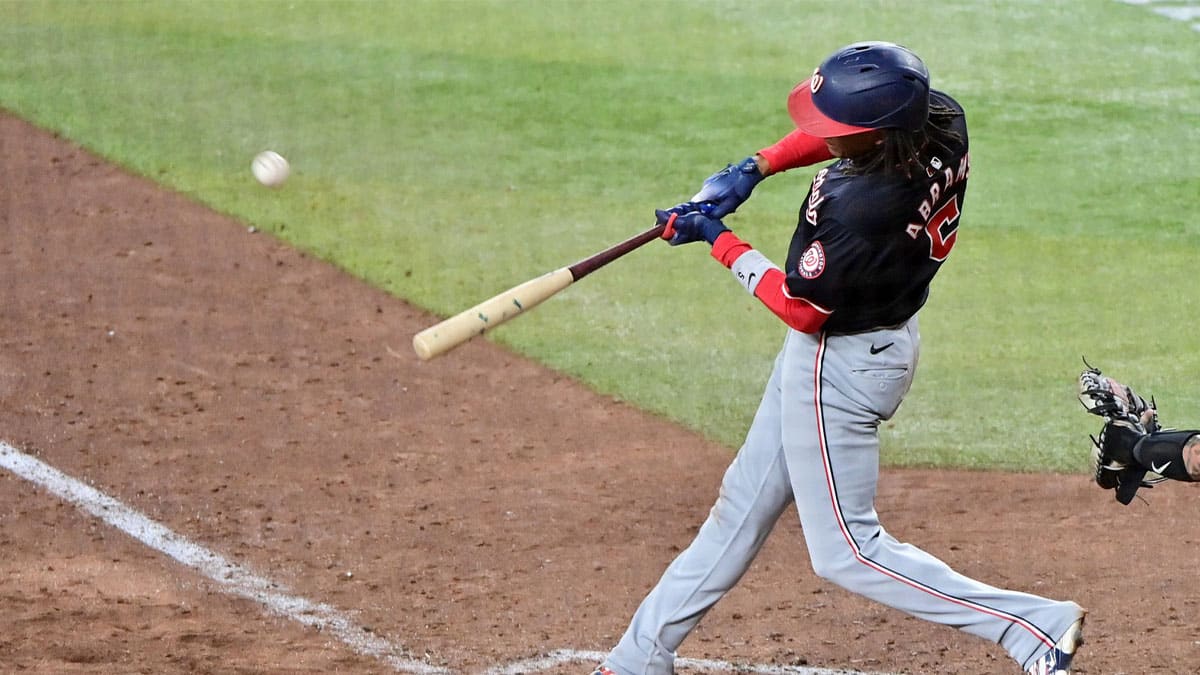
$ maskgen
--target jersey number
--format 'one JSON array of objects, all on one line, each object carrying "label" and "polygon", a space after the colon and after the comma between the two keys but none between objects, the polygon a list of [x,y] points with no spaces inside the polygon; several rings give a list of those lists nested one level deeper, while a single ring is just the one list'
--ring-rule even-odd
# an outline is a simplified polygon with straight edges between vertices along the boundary
[{"label": "jersey number", "polygon": [[930,240],[930,258],[941,263],[947,258],[956,241],[958,220],[960,215],[956,194],[952,199],[937,210],[929,220],[924,229]]}]

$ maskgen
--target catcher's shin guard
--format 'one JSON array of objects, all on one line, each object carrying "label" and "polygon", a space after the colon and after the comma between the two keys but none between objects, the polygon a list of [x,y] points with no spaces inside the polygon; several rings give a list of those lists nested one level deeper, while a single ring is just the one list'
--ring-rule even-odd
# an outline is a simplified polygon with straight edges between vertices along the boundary
[{"label": "catcher's shin guard", "polygon": [[1190,482],[1195,482],[1188,471],[1182,450],[1190,439],[1200,433],[1200,431],[1159,431],[1142,437],[1133,448],[1133,457],[1139,465],[1149,471],[1169,479]]}]

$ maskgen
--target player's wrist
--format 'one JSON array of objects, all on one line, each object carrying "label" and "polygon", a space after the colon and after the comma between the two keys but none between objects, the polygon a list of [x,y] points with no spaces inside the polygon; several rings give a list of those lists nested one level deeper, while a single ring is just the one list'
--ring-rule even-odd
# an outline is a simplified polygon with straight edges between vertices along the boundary
[{"label": "player's wrist", "polygon": [[764,178],[772,174],[772,171],[769,160],[760,153],[757,153],[751,157],[757,167],[759,172],[762,176]]},{"label": "player's wrist", "polygon": [[714,242],[711,252],[712,257],[729,269],[739,256],[752,249],[751,245],[743,241],[733,231],[727,231],[718,236]]}]

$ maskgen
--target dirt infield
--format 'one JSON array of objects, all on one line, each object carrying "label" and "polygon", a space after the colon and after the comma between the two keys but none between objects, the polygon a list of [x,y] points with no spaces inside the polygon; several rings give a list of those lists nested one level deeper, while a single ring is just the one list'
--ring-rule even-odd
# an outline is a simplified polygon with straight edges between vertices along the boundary
[{"label": "dirt infield", "polygon": [[[336,607],[416,661],[456,673],[482,672],[560,649],[603,652],[617,640],[636,604],[706,515],[731,452],[478,339],[438,361],[418,362],[408,345],[412,334],[435,319],[326,265],[10,117],[0,116],[0,440],[123,502],[175,532],[313,601]],[[1091,610],[1079,674],[1200,673],[1200,597],[1192,587],[1200,542],[1199,491],[1177,483],[1145,491],[1148,502],[1122,508],[1083,477],[905,470],[883,472],[878,509],[890,532],[991,583],[1077,601]],[[385,673],[394,668],[320,631],[268,610],[0,468],[0,661],[5,672],[234,673],[294,672]],[[680,654],[698,659],[903,673],[1007,674],[1018,671],[998,647],[857,598],[813,576],[794,513],[783,520],[745,580],[707,616]],[[587,672],[590,662],[547,666],[542,673]]]}]

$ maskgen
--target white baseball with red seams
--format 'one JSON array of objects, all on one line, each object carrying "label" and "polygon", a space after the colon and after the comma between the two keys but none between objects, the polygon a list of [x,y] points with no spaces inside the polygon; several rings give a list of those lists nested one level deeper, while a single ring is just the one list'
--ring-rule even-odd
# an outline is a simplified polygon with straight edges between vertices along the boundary
[{"label": "white baseball with red seams", "polygon": [[290,166],[288,161],[278,153],[269,149],[258,154],[252,161],[251,168],[256,179],[262,184],[268,187],[278,187],[286,181],[290,174]]}]

